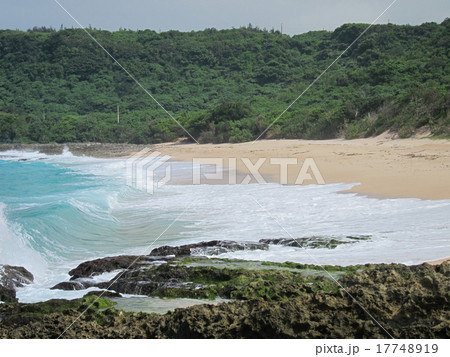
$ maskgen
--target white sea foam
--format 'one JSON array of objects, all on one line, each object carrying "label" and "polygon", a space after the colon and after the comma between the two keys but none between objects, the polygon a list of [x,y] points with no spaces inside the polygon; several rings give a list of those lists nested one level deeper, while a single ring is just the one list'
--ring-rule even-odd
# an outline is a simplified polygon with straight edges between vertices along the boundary
[{"label": "white sea foam", "polygon": [[[283,186],[278,184],[224,185],[164,185],[152,195],[126,186],[126,164],[124,159],[101,159],[74,156],[67,150],[61,155],[46,155],[38,153],[10,152],[0,153],[0,159],[19,160],[40,160],[64,167],[84,175],[90,175],[101,184],[93,189],[77,191],[77,195],[63,201],[74,209],[77,215],[60,217],[58,210],[46,222],[51,223],[53,231],[48,231],[44,238],[49,250],[53,239],[55,247],[64,252],[64,258],[54,260],[46,258],[48,269],[42,274],[28,262],[42,260],[42,256],[31,250],[29,242],[34,239],[32,230],[26,237],[13,222],[7,222],[4,213],[5,205],[0,205],[0,262],[23,263],[38,278],[33,286],[19,290],[18,295],[21,300],[30,302],[57,297],[78,297],[87,292],[66,292],[48,289],[54,284],[70,279],[67,272],[84,260],[119,254],[145,254],[155,247],[163,245],[178,245],[215,239],[242,241],[257,241],[263,238],[278,238],[323,236],[340,240],[350,235],[370,235],[369,240],[339,246],[334,249],[304,249],[292,247],[273,246],[267,251],[239,251],[225,254],[220,257],[278,261],[292,261],[304,263],[350,265],[348,264],[392,262],[414,264],[450,256],[450,200],[430,201],[415,199],[377,199],[337,192],[351,188],[352,184],[336,184],[316,186]],[[172,172],[175,177],[188,181],[192,172],[188,163],[172,162]],[[30,201],[28,209],[39,209]],[[76,222],[75,226],[67,226],[71,221]],[[163,233],[170,224],[170,229]],[[55,254],[56,250],[47,254]]]},{"label": "white sea foam", "polygon": [[48,158],[48,155],[41,153],[38,151],[23,151],[13,150],[10,150],[6,151],[0,152],[0,160],[19,161],[34,161],[46,159]]},{"label": "white sea foam", "polygon": [[20,232],[20,227],[16,224],[8,222],[5,212],[6,206],[3,202],[0,202],[0,264],[5,264],[22,266],[36,273],[43,272],[46,268],[46,264],[40,255],[29,246],[28,241]]},{"label": "white sea foam", "polygon": [[[370,262],[377,263],[383,262],[416,263],[448,256],[450,252],[450,225],[448,219],[450,215],[450,201],[428,201],[416,199],[375,199],[353,194],[342,194],[336,193],[353,185],[341,184],[318,186],[283,186],[276,184],[263,185],[209,186],[166,186],[147,201],[148,209],[158,208],[179,213],[192,204],[180,219],[192,222],[179,236],[179,242],[188,243],[211,239],[226,239],[240,241],[256,241],[262,238],[326,236],[339,239],[348,235],[371,235],[371,240],[338,246],[336,249],[311,249],[305,250],[297,248],[274,247],[267,251],[246,251],[227,253],[227,257],[284,261],[288,260],[308,263],[345,265]],[[163,237],[158,243],[163,245]],[[145,209],[141,202],[140,209]]]}]

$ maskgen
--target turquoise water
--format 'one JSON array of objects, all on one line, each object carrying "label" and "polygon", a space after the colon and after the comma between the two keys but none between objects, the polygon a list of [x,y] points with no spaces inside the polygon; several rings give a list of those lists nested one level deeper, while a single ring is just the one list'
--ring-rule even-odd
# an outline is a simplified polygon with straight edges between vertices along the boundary
[{"label": "turquoise water", "polygon": [[120,234],[120,221],[110,214],[110,208],[111,200],[123,193],[124,188],[122,182],[106,177],[96,176],[75,171],[56,164],[40,162],[16,162],[0,161],[0,184],[3,189],[0,194],[0,202],[4,203],[3,214],[5,219],[9,222],[13,222],[12,233],[26,240],[25,244],[48,262],[82,259],[126,248],[130,242],[124,243],[121,247],[120,241],[126,238],[127,234]]},{"label": "turquoise water", "polygon": [[[47,280],[53,271],[59,280],[67,277],[67,271],[82,261],[109,255],[144,253],[155,239],[171,221],[177,209],[161,211],[148,205],[143,209],[138,208],[142,201],[148,202],[149,196],[125,185],[125,172],[123,160],[112,160],[108,161],[89,158],[76,158],[69,154],[57,156],[46,156],[41,160],[31,155],[25,160],[20,153],[14,152],[8,156],[4,153],[0,165],[0,263],[7,264],[23,265],[36,274],[39,282],[40,274],[46,275],[43,282],[52,283],[54,279]],[[181,220],[173,225],[171,234],[177,234],[185,223]],[[170,234],[164,237],[170,241]]]},{"label": "turquoise water", "polygon": [[[165,244],[176,245],[215,239],[224,239],[240,241],[257,241],[262,238],[278,238],[322,236],[343,239],[349,235],[370,235],[370,240],[339,246],[335,249],[301,249],[293,247],[272,247],[267,251],[244,251],[228,253],[221,257],[256,260],[291,261],[304,263],[349,265],[350,264],[392,262],[411,264],[450,256],[450,200],[430,201],[415,199],[389,199],[381,200],[337,192],[352,187],[348,183],[316,186],[284,186],[276,184],[232,185],[165,185],[152,195],[126,186],[126,161],[119,159],[99,159],[74,156],[66,150],[63,154],[54,156],[27,152],[0,152],[0,264],[23,265],[35,275],[36,283],[17,292],[21,301],[36,301],[57,297],[71,298],[82,295],[86,292],[67,292],[48,290],[53,285],[69,278],[68,271],[83,261],[100,257],[124,254],[148,254],[152,248]],[[188,164],[173,162],[172,174],[180,178],[189,176]]]},{"label": "turquoise water", "polygon": [[[107,203],[105,199],[105,191],[113,192],[118,190],[117,185],[106,183],[92,175],[85,175],[54,164],[49,164],[42,162],[20,162],[0,161],[0,200],[4,205],[3,214],[7,221],[15,223],[17,236],[26,236],[28,246],[50,261],[83,256],[84,246],[87,243],[101,242],[109,234],[114,222],[108,215],[97,214],[107,210]],[[81,208],[80,203],[85,202],[88,197],[91,205]]]}]

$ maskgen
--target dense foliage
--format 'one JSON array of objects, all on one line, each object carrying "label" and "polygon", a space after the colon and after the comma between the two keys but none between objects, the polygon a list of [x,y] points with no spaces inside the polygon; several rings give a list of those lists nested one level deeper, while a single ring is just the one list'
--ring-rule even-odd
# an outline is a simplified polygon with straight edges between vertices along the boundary
[{"label": "dense foliage", "polygon": [[[366,28],[366,24],[346,24],[332,32],[316,31],[290,37],[275,31],[266,31],[251,27],[219,31],[214,29],[188,33],[120,30],[116,32],[88,30],[167,110],[201,142],[235,142],[253,140]],[[24,31],[0,30],[0,142],[68,142],[87,141],[149,143],[172,140],[187,135],[125,72],[80,29],[66,29],[58,31],[46,28]],[[377,134],[387,129],[397,130],[404,137],[411,135],[417,127],[428,125],[435,135],[450,135],[449,102],[450,64],[450,19],[440,24],[426,23],[419,26],[375,25],[264,134],[268,138],[330,138],[342,135],[351,138]],[[116,106],[121,108],[121,120],[117,123]]]}]

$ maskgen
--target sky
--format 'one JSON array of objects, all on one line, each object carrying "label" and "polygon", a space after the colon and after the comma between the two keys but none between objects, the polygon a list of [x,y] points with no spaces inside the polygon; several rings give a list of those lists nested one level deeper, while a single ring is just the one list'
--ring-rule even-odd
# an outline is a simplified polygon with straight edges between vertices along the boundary
[{"label": "sky", "polygon": [[[168,30],[195,31],[213,27],[217,29],[236,28],[250,24],[263,28],[280,30],[282,25],[283,32],[292,35],[315,30],[327,30],[331,31],[345,23],[371,23],[395,0],[214,0],[51,0],[0,0],[0,29],[17,29],[24,30],[37,26],[45,26],[59,29],[62,25],[69,28],[78,26],[56,2],[57,1],[84,26],[90,26],[107,30],[116,30],[123,28],[135,30],[151,29],[159,32]],[[450,0],[398,0],[376,23],[408,24],[415,25],[425,22],[442,22],[446,17],[450,17]]]}]

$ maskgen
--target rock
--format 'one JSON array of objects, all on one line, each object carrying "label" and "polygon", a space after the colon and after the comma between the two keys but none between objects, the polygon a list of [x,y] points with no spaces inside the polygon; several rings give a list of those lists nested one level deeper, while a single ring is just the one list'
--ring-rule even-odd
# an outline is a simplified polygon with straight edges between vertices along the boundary
[{"label": "rock", "polygon": [[87,288],[85,285],[78,281],[70,281],[68,282],[62,282],[57,284],[50,289],[54,290],[83,290]]},{"label": "rock", "polygon": [[211,255],[215,255],[242,250],[268,250],[268,244],[261,242],[257,243],[253,242],[242,242],[228,241],[212,240],[214,241],[203,242],[179,246],[163,246],[152,250],[149,256],[173,256],[177,257]]},{"label": "rock", "polygon": [[201,248],[214,247],[218,245],[221,241],[216,240],[212,241],[198,243],[190,244],[179,246],[164,246],[156,248],[151,251],[150,256],[169,256],[182,257],[191,255],[191,249],[197,249]]},{"label": "rock", "polygon": [[106,298],[121,298],[122,296],[121,294],[113,291],[102,290],[104,291],[91,291],[84,295],[84,297],[97,296],[97,297]]},{"label": "rock", "polygon": [[421,283],[424,287],[429,289],[433,288],[433,279],[431,277],[427,275],[421,279]]},{"label": "rock", "polygon": [[268,250],[268,244],[264,243],[245,242],[223,241],[217,241],[219,242],[215,245],[202,246],[201,244],[195,247],[192,247],[190,250],[192,256],[209,256],[244,250]]},{"label": "rock", "polygon": [[85,262],[82,263],[77,267],[69,272],[71,278],[69,282],[62,282],[55,285],[50,289],[71,290],[82,290],[91,287],[96,286],[100,287],[100,282],[92,278],[94,277],[109,272],[124,269],[134,269],[143,265],[148,266],[165,264],[168,261],[161,257],[141,256],[118,256],[114,257],[108,257]]},{"label": "rock", "polygon": [[299,247],[298,243],[294,239],[290,238],[270,238],[266,239],[260,239],[259,242],[271,245],[277,245],[290,246]]},{"label": "rock", "polygon": [[34,280],[33,274],[23,267],[6,265],[0,265],[0,284],[7,288],[12,288],[14,289],[18,287],[23,287],[24,285],[31,284]]},{"label": "rock", "polygon": [[50,289],[55,290],[83,290],[92,287],[96,286],[100,283],[99,282],[91,278],[76,278],[78,279],[74,279],[67,282],[63,282],[59,283]]},{"label": "rock", "polygon": [[0,301],[5,302],[17,302],[18,300],[16,297],[16,293],[14,289],[9,289],[1,285],[0,286]]},{"label": "rock", "polygon": [[77,267],[69,272],[69,275],[71,275],[71,281],[79,278],[87,278],[116,270],[122,269],[126,269],[133,265],[138,264],[147,263],[151,258],[144,256],[118,256],[114,257],[108,257],[85,262],[82,263]]},{"label": "rock", "polygon": [[[57,338],[64,332],[63,338],[337,338],[388,338],[388,334],[368,316],[367,311],[395,338],[406,339],[450,339],[449,314],[450,262],[443,266],[407,266],[396,264],[359,266],[339,282],[361,305],[357,305],[343,289],[325,289],[332,281],[324,279],[318,280],[312,291],[301,291],[302,280],[296,269],[292,268],[288,271],[270,270],[265,266],[260,270],[250,269],[208,269],[204,266],[182,266],[177,262],[147,269],[140,268],[126,271],[128,282],[134,284],[159,284],[165,282],[166,287],[178,289],[183,282],[207,284],[233,297],[247,299],[212,305],[204,304],[182,309],[163,315],[158,314],[128,313],[111,308],[113,303],[90,296],[91,300],[53,301],[35,304],[0,304],[0,338]],[[422,285],[424,281],[433,282],[432,289]],[[307,275],[307,283],[311,282],[311,275]]]},{"label": "rock", "polygon": [[22,267],[6,265],[0,265],[0,301],[7,302],[15,302],[17,301],[15,289],[22,286],[33,283],[34,277],[29,271]]},{"label": "rock", "polygon": [[[107,282],[97,284],[101,288],[109,288],[121,293],[128,294],[145,295],[172,298],[214,298],[219,297],[229,299],[240,299],[244,300],[255,298],[272,301],[289,298],[311,291],[311,287],[306,282],[305,278],[300,272],[269,268],[245,270],[228,261],[229,267],[217,263],[217,259],[211,260],[207,258],[197,258],[191,265],[189,258],[186,263],[179,261],[175,264],[158,265],[147,269],[138,269],[129,270]],[[323,284],[323,276],[309,277],[309,284],[317,283]]]},{"label": "rock", "polygon": [[262,239],[258,242],[265,244],[274,245],[279,245],[292,247],[303,248],[313,248],[311,249],[320,248],[324,248],[333,249],[342,244],[349,244],[354,243],[357,241],[352,241],[338,240],[333,238],[319,237],[312,237],[308,238],[276,238]]}]

